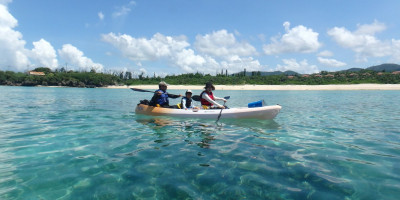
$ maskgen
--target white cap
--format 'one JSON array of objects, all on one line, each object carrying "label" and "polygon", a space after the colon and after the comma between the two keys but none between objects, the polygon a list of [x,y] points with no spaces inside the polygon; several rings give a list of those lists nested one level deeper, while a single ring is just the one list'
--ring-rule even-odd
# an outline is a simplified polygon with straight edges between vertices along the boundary
[{"label": "white cap", "polygon": [[163,86],[168,86],[168,84],[166,82],[162,81],[159,83],[159,86],[165,85]]},{"label": "white cap", "polygon": [[185,93],[191,93],[193,92],[189,89],[188,91],[187,89]]}]

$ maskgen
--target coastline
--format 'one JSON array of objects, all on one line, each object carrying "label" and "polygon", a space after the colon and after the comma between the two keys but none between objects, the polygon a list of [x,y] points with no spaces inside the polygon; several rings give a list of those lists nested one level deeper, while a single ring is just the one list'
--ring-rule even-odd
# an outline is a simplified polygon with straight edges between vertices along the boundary
[{"label": "coastline", "polygon": [[[346,85],[215,85],[216,90],[301,90],[360,90],[400,90],[400,84],[348,84]],[[185,90],[189,89],[194,90],[200,90],[204,89],[204,85],[169,85],[167,89],[180,90]],[[126,89],[130,88],[147,89],[158,89],[158,85],[134,85],[128,86],[109,86],[104,88],[117,89]]]}]

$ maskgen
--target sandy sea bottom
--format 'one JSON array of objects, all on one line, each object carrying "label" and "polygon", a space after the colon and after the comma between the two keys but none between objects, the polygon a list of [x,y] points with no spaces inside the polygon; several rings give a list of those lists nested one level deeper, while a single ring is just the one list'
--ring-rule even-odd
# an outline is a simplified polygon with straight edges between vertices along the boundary
[{"label": "sandy sea bottom", "polygon": [[[283,107],[276,119],[267,121],[253,120],[222,120],[216,124],[214,120],[184,119],[135,115],[134,109],[139,100],[152,97],[150,93],[134,92],[128,89],[104,89],[28,87],[0,87],[0,199],[394,199],[400,197],[400,122],[399,91],[358,90],[346,91],[249,91],[215,90],[217,96],[232,96],[227,105],[231,107],[242,107],[253,101],[263,99],[269,104],[279,104]],[[180,93],[181,90],[170,89],[170,93]],[[195,93],[202,91],[198,88]],[[170,102],[177,103],[178,99]]]}]

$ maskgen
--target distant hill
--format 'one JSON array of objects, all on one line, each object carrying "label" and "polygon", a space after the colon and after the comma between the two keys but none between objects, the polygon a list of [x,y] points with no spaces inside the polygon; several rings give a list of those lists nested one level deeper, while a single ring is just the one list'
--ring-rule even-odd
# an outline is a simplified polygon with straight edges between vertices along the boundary
[{"label": "distant hill", "polygon": [[[382,65],[372,66],[365,69],[361,68],[352,68],[344,70],[338,71],[339,72],[358,72],[362,70],[370,70],[378,72],[387,72],[400,71],[400,65],[396,64],[380,64]],[[288,75],[298,75],[300,74],[294,71],[284,71],[286,72],[279,71],[275,71],[273,72],[260,72],[261,76],[278,75],[283,75],[281,74]],[[246,72],[246,76],[252,76],[253,72]],[[243,74],[243,70],[242,72],[234,73],[233,75],[239,74]],[[257,71],[253,73],[258,73]]]},{"label": "distant hill", "polygon": [[358,72],[365,69],[362,68],[350,68],[350,69],[338,71],[341,72]]},{"label": "distant hill", "polygon": [[379,72],[387,72],[400,71],[400,65],[396,64],[380,64],[382,65],[372,66],[365,69],[367,70],[371,70]]}]

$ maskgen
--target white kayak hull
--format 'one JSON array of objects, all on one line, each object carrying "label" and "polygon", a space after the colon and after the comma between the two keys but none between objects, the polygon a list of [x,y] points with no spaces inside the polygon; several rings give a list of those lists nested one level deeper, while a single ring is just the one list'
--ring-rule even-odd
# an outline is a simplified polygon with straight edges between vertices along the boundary
[{"label": "white kayak hull", "polygon": [[[217,119],[221,111],[220,109],[205,109],[195,110],[187,109],[189,110],[157,107],[150,106],[141,104],[138,104],[135,110],[136,114],[141,114],[155,116],[168,116],[175,117],[194,118],[213,119]],[[220,119],[265,119],[267,120],[275,118],[281,109],[281,105],[273,105],[271,106],[267,106],[251,108],[244,107],[240,108],[223,109],[221,115]]]}]

